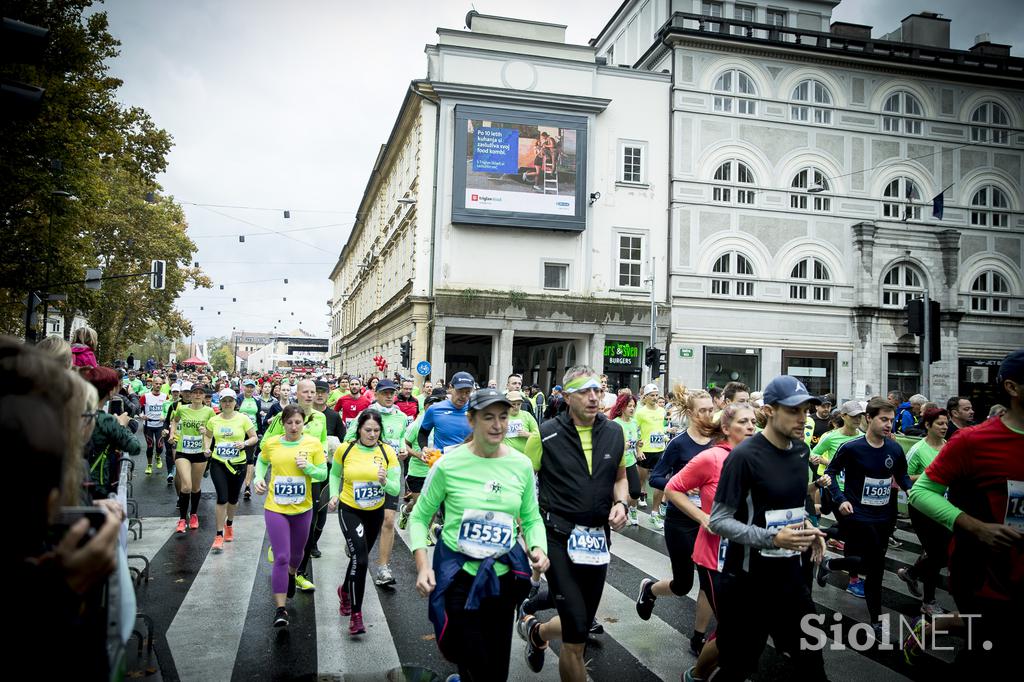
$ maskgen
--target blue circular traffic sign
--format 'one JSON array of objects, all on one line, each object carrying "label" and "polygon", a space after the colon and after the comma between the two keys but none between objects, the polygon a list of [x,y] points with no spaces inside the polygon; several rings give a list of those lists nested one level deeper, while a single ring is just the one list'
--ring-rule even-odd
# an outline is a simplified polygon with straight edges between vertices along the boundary
[{"label": "blue circular traffic sign", "polygon": [[431,371],[431,364],[427,361],[422,361],[417,364],[416,369],[417,373],[422,376],[428,376]]}]

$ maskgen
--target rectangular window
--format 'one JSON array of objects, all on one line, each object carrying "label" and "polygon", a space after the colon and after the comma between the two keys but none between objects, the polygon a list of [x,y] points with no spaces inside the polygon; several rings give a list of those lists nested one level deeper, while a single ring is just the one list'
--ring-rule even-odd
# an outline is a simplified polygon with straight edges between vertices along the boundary
[{"label": "rectangular window", "polygon": [[737,202],[743,204],[754,204],[754,198],[755,192],[752,190],[737,190]]},{"label": "rectangular window", "polygon": [[713,200],[716,201],[726,202],[730,201],[730,197],[731,193],[729,188],[719,187],[713,187]]},{"label": "rectangular window", "polygon": [[[707,0],[703,0],[701,13],[706,16],[719,17],[724,17],[723,6],[722,2],[710,2]],[[710,22],[706,24],[706,30],[718,32],[722,30],[722,25],[717,22]]]},{"label": "rectangular window", "polygon": [[786,18],[786,12],[781,10],[767,9],[767,23],[775,26],[779,26],[783,27],[787,25]]},{"label": "rectangular window", "polygon": [[[752,22],[754,21],[754,14],[755,8],[751,6],[741,5],[737,4],[734,8],[734,18],[739,21]],[[735,35],[747,35],[747,27],[741,26],[733,26],[731,32]]]},{"label": "rectangular window", "polygon": [[643,244],[643,237],[638,235],[620,234],[618,238],[618,252],[617,256],[618,270],[618,287],[635,288],[640,288],[642,284]]},{"label": "rectangular window", "polygon": [[731,112],[732,108],[732,98],[723,96],[716,95],[714,98],[714,110],[721,112]]},{"label": "rectangular window", "polygon": [[644,174],[643,170],[644,156],[644,149],[643,145],[630,143],[621,145],[621,170],[620,181],[630,183],[635,183],[639,184],[644,182]]},{"label": "rectangular window", "polygon": [[808,121],[809,117],[809,107],[794,105],[791,108],[791,119],[798,121]]},{"label": "rectangular window", "polygon": [[712,280],[712,294],[717,295],[728,296],[730,288],[730,281],[726,280]]},{"label": "rectangular window", "polygon": [[569,268],[568,264],[560,263],[544,263],[543,267],[544,271],[544,289],[564,290],[568,290],[568,272]]}]

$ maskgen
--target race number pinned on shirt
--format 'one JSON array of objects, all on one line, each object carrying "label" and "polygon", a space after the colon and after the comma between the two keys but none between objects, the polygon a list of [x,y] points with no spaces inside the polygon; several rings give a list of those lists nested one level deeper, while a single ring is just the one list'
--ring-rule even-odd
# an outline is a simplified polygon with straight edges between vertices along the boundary
[{"label": "race number pinned on shirt", "polygon": [[509,420],[505,438],[514,438],[520,436],[524,429],[524,424],[522,420]]},{"label": "race number pinned on shirt", "polygon": [[607,540],[604,529],[600,527],[588,527],[576,525],[568,538],[568,554],[571,561],[579,565],[607,565],[610,561],[610,555],[607,544]]},{"label": "race number pinned on shirt", "polygon": [[497,558],[511,551],[515,537],[513,518],[509,513],[468,509],[463,512],[457,544],[460,552],[475,559]]},{"label": "race number pinned on shirt", "polygon": [[188,436],[182,435],[180,446],[182,453],[189,454],[196,454],[202,452],[203,448],[203,438],[200,436]]},{"label": "race number pinned on shirt", "polygon": [[367,481],[353,482],[353,497],[356,503],[360,508],[367,509],[372,509],[377,507],[382,503],[384,496],[383,488],[377,482]]},{"label": "race number pinned on shirt", "polygon": [[[805,511],[803,507],[780,510],[770,510],[765,512],[766,529],[771,530],[793,525],[803,526]],[[798,551],[779,548],[773,548],[769,549],[760,549],[760,554],[765,557],[791,557],[799,555]]]},{"label": "race number pinned on shirt", "polygon": [[886,479],[865,477],[861,498],[861,503],[867,506],[886,506],[890,501],[891,495],[892,477]]},{"label": "race number pinned on shirt", "polygon": [[216,445],[214,452],[217,457],[226,460],[231,460],[238,457],[239,449],[231,445]]},{"label": "race number pinned on shirt", "polygon": [[293,505],[305,502],[306,496],[306,481],[305,477],[299,476],[278,476],[274,478],[273,488],[274,500],[278,505]]},{"label": "race number pinned on shirt", "polygon": [[1007,507],[1004,524],[1020,532],[1024,532],[1024,481],[1007,480]]},{"label": "race number pinned on shirt", "polygon": [[689,492],[687,495],[690,502],[700,509],[702,508],[701,497],[699,492]]},{"label": "race number pinned on shirt", "polygon": [[727,538],[720,538],[717,562],[717,569],[720,574],[724,569],[726,556],[729,542]]},{"label": "race number pinned on shirt", "polygon": [[660,432],[656,433],[651,433],[648,441],[650,446],[660,447],[664,445],[665,441],[665,434]]}]

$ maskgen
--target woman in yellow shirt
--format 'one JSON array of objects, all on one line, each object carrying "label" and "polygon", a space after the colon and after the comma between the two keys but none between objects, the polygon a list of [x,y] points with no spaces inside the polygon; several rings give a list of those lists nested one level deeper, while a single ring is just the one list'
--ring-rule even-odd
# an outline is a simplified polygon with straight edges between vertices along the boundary
[{"label": "woman in yellow shirt", "polygon": [[354,635],[365,633],[361,611],[361,605],[368,567],[368,553],[375,543],[383,523],[385,495],[397,496],[400,491],[401,466],[398,458],[391,446],[381,441],[382,422],[380,413],[375,410],[365,410],[358,417],[356,429],[357,439],[335,450],[330,476],[330,511],[339,510],[339,519],[346,542],[346,551],[350,558],[344,583],[338,588],[341,615],[351,615],[349,634]]},{"label": "woman in yellow shirt", "polygon": [[[264,507],[265,522],[274,557],[271,582],[276,611],[274,627],[285,627],[289,622],[285,599],[295,596],[295,572],[303,556],[312,516],[312,503],[311,487],[313,482],[321,482],[327,478],[327,467],[320,439],[303,433],[306,418],[299,405],[288,405],[283,409],[281,420],[286,433],[264,443],[256,465],[255,493],[262,495],[269,491]],[[271,474],[270,485],[265,481],[268,470]]]}]

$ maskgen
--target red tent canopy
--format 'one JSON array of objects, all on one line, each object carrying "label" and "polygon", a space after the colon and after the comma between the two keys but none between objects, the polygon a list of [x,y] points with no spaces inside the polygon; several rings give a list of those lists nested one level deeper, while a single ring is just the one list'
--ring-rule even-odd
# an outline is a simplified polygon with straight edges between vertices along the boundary
[{"label": "red tent canopy", "polygon": [[209,363],[195,356],[194,356],[182,362],[182,364],[187,365],[191,365],[195,366],[202,365],[208,365]]}]

